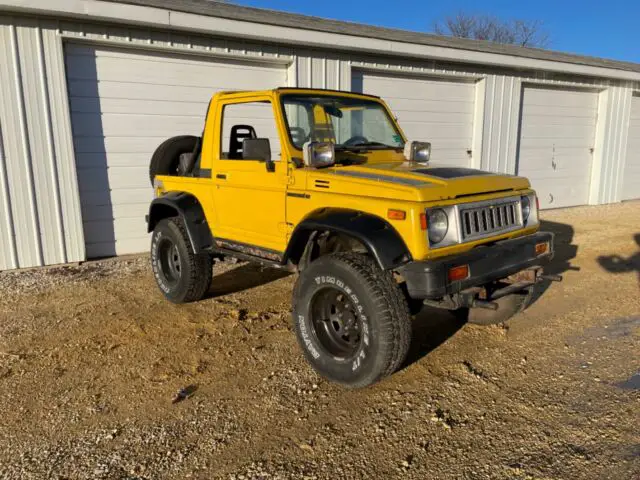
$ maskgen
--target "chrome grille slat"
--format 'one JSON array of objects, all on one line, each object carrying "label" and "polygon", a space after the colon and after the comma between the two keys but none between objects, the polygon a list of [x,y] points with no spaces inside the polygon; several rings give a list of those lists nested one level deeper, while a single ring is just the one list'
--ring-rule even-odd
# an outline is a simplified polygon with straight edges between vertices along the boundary
[{"label": "chrome grille slat", "polygon": [[493,204],[484,203],[479,207],[472,205],[468,208],[460,207],[460,223],[462,240],[466,241],[477,238],[489,236],[516,229],[520,227],[519,201],[512,198],[505,201],[497,201]]}]

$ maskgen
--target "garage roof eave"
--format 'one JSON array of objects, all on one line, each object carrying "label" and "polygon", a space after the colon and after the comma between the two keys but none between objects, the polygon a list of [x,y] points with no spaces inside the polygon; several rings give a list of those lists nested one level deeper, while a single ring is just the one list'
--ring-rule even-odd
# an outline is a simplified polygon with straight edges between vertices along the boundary
[{"label": "garage roof eave", "polygon": [[168,28],[271,42],[361,52],[504,67],[522,70],[538,70],[621,80],[640,82],[640,64],[629,63],[552,51],[453,38],[327,19],[201,0],[50,0],[44,3],[39,0],[0,0],[0,10],[29,13],[40,15],[59,16]]}]

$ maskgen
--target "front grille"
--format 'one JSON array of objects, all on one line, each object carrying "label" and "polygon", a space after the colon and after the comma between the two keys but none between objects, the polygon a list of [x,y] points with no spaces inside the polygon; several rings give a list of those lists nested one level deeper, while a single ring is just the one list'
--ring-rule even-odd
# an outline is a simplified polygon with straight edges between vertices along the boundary
[{"label": "front grille", "polygon": [[462,234],[463,240],[468,240],[500,233],[511,230],[520,226],[520,214],[519,210],[520,206],[518,201],[511,201],[504,203],[498,204],[466,209],[461,209],[460,217]]}]

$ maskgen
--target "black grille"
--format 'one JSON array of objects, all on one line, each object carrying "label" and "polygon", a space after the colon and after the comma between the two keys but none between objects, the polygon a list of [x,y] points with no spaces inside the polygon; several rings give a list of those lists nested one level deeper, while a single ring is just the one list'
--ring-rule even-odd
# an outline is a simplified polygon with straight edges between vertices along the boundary
[{"label": "black grille", "polygon": [[503,204],[487,206],[476,208],[465,209],[461,211],[461,222],[463,238],[468,239],[492,234],[513,229],[514,226],[519,226],[518,202],[511,202]]}]

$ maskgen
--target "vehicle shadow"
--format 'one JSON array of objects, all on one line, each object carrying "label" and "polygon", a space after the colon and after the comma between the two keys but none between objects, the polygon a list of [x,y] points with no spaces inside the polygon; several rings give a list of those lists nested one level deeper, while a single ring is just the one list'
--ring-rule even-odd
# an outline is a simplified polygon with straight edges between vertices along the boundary
[{"label": "vehicle shadow", "polygon": [[[409,352],[402,369],[418,361],[443,344],[454,335],[467,323],[463,316],[457,316],[446,310],[424,306],[414,319],[412,327],[413,331],[413,337]],[[573,243],[575,231],[571,225],[543,220],[541,224],[540,231],[548,231],[556,234],[554,243],[555,251],[554,259],[544,268],[546,274],[562,274],[568,271],[580,271],[579,267],[572,265],[571,261],[577,256],[578,246]],[[536,289],[535,294],[528,306],[537,301],[551,285],[551,281],[543,281]],[[640,240],[640,233],[636,239]],[[636,256],[640,257],[640,253]]]},{"label": "vehicle shadow", "polygon": [[640,233],[635,233],[634,239],[639,249],[636,253],[627,258],[620,256],[622,255],[615,254],[604,256],[599,256],[597,260],[601,267],[612,273],[626,273],[636,271],[638,275],[638,279],[640,283]]},{"label": "vehicle shadow", "polygon": [[245,263],[230,269],[220,274],[216,275],[214,270],[214,275],[211,287],[205,298],[214,298],[246,290],[273,282],[292,274],[290,272],[273,268],[265,267],[256,263]]},{"label": "vehicle shadow", "polygon": [[431,352],[436,349],[454,335],[466,324],[466,320],[458,317],[449,311],[432,307],[424,306],[420,312],[414,317],[412,324],[412,340],[407,357],[401,369],[403,369],[420,360]]},{"label": "vehicle shadow", "polygon": [[[562,223],[545,220],[541,220],[540,231],[547,231],[555,234],[554,243],[554,257],[550,263],[544,267],[544,274],[560,275],[568,271],[579,271],[580,267],[574,265],[570,262],[577,256],[578,249],[578,245],[574,244],[575,229],[570,225]],[[541,298],[553,282],[545,280],[536,287],[533,297],[527,307],[529,307]]]},{"label": "vehicle shadow", "polygon": [[570,270],[578,271],[581,269],[571,264],[571,260],[577,256],[578,248],[573,242],[575,231],[571,225],[546,220],[542,220],[540,230],[555,233],[554,246],[555,251],[553,260],[545,267],[545,273],[554,274],[561,274]]}]

